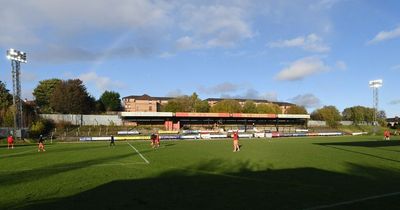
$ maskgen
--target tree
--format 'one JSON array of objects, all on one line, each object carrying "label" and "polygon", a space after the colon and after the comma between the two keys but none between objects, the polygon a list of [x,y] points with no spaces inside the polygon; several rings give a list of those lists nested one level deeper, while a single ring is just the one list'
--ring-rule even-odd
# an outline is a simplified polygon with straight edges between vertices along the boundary
[{"label": "tree", "polygon": [[61,84],[62,80],[54,78],[52,79],[44,80],[40,81],[38,86],[34,89],[33,94],[35,98],[35,102],[38,107],[39,107],[41,112],[44,113],[52,113],[53,111],[50,106],[50,99],[55,90],[57,86]]},{"label": "tree", "polygon": [[106,111],[117,111],[121,110],[121,105],[120,94],[116,92],[112,91],[105,91],[100,97],[99,101],[103,104]]},{"label": "tree", "polygon": [[219,102],[212,107],[211,106],[210,112],[218,113],[221,112],[236,113],[240,113],[242,109],[240,104],[238,101],[229,99],[227,100],[223,100]]},{"label": "tree", "polygon": [[11,94],[10,94],[8,89],[6,89],[5,85],[1,80],[0,83],[0,110],[7,109],[12,103],[13,98]]},{"label": "tree", "polygon": [[197,93],[195,92],[193,92],[189,99],[189,105],[191,109],[191,112],[196,112],[195,108],[197,103],[200,103],[201,100],[199,98]]},{"label": "tree", "polygon": [[53,121],[52,120],[44,119],[38,119],[32,123],[30,127],[30,135],[33,137],[38,137],[41,135],[46,135],[48,134],[54,129],[55,125]]},{"label": "tree", "polygon": [[210,106],[206,100],[201,100],[198,96],[196,92],[195,92],[190,96],[189,101],[189,106],[191,110],[191,112],[209,112],[210,108]]},{"label": "tree", "polygon": [[[362,106],[352,106],[354,107],[345,108],[342,113],[343,119],[353,121],[354,124],[360,124],[361,122],[372,123],[374,118],[374,114],[375,112],[373,108],[370,108]],[[384,111],[382,114],[385,115]],[[387,117],[382,117],[385,118]]]},{"label": "tree", "polygon": [[23,103],[23,125],[27,127],[38,118],[37,111],[35,105],[30,103]]},{"label": "tree", "polygon": [[210,111],[210,104],[209,106],[208,101],[204,100],[200,100],[202,101],[199,101],[196,103],[194,109],[195,107],[195,112],[197,112],[206,113]]},{"label": "tree", "polygon": [[259,104],[258,106],[257,104],[256,110],[257,110],[256,112],[260,114],[280,114],[281,112],[281,110],[279,106],[275,104]]},{"label": "tree", "polygon": [[326,121],[327,125],[330,127],[335,127],[338,125],[338,121],[342,120],[341,119],[341,116],[338,110],[335,106],[324,106],[323,108],[315,110],[311,115],[311,119],[316,120],[321,120]]},{"label": "tree", "polygon": [[3,119],[3,123],[2,121],[3,126],[8,127],[13,127],[14,125],[14,119],[15,113],[16,109],[15,111],[15,106],[9,106],[9,107],[5,113]]},{"label": "tree", "polygon": [[386,119],[387,117],[386,116],[386,112],[382,110],[378,112],[377,115],[378,120],[379,118],[382,119]]},{"label": "tree", "polygon": [[308,114],[308,113],[304,106],[293,105],[291,106],[286,110],[286,114]]},{"label": "tree", "polygon": [[192,98],[188,96],[181,96],[179,97],[178,97],[168,101],[168,102],[165,106],[164,104],[163,110],[167,112],[190,112],[193,110],[192,103]]},{"label": "tree", "polygon": [[385,111],[382,110],[378,112],[377,115],[377,120],[379,124],[383,126],[387,125],[386,115]]},{"label": "tree", "polygon": [[102,113],[106,111],[106,109],[103,103],[99,100],[95,101],[95,113]]},{"label": "tree", "polygon": [[7,112],[7,111],[12,104],[12,95],[10,94],[8,88],[7,90],[5,85],[1,80],[0,82],[0,124],[3,124],[4,118]]},{"label": "tree", "polygon": [[180,105],[178,101],[174,100],[169,100],[167,104],[163,105],[162,110],[162,111],[167,112],[181,112],[181,110],[182,110]]},{"label": "tree", "polygon": [[252,101],[246,101],[243,106],[243,113],[257,113],[257,108],[256,104]]},{"label": "tree", "polygon": [[353,107],[347,108],[343,110],[342,115],[344,120],[348,120],[353,121],[353,124],[359,124],[359,123],[364,121],[364,116],[365,112],[363,107],[359,106],[355,106]]},{"label": "tree", "polygon": [[353,121],[353,112],[351,108],[345,108],[342,112],[342,119],[344,120]]},{"label": "tree", "polygon": [[55,111],[64,114],[87,114],[92,112],[94,108],[94,98],[89,96],[85,86],[83,85],[82,81],[78,79],[63,81],[55,88],[53,93],[50,98],[50,107]]},{"label": "tree", "polygon": [[191,96],[186,96],[186,95],[175,98],[171,100],[169,100],[167,104],[163,105],[162,110],[168,112],[208,112],[210,108],[210,107],[207,101],[203,101],[199,99],[197,93],[194,92]]}]

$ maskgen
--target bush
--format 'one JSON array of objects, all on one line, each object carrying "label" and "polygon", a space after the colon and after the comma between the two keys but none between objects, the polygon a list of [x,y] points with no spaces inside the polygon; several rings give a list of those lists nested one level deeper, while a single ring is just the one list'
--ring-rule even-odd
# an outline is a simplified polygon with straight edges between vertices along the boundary
[{"label": "bush", "polygon": [[15,108],[12,106],[11,105],[8,109],[8,110],[5,114],[3,118],[3,123],[2,121],[3,126],[8,127],[12,127],[14,126],[14,122]]},{"label": "bush", "polygon": [[64,129],[68,128],[72,126],[72,123],[68,121],[60,121],[56,124],[56,128],[62,130],[66,130]]},{"label": "bush", "polygon": [[50,120],[46,119],[40,119],[37,121],[33,122],[30,128],[30,136],[34,138],[36,138],[40,136],[41,135],[48,135],[54,128],[54,122]]}]

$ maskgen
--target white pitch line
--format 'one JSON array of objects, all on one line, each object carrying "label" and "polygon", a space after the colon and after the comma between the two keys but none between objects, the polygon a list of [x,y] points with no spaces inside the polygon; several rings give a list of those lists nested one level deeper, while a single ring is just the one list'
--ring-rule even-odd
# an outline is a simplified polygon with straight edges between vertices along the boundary
[{"label": "white pitch line", "polygon": [[126,143],[129,144],[140,156],[148,165],[150,163],[137,149],[128,142]]},{"label": "white pitch line", "polygon": [[387,197],[398,195],[400,195],[400,192],[392,192],[394,193],[390,193],[379,195],[371,196],[363,198],[347,201],[345,201],[337,203],[326,205],[317,206],[309,208],[303,209],[306,210],[313,210],[329,208],[346,205],[351,204],[352,204],[369,200],[377,199]]}]

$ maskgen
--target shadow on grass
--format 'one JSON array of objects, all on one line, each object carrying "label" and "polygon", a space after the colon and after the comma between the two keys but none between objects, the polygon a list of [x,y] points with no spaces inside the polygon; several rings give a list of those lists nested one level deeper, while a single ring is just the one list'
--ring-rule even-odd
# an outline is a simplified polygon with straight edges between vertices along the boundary
[{"label": "shadow on grass", "polygon": [[362,155],[379,159],[389,161],[396,163],[400,163],[400,158],[396,159],[393,159],[380,156],[359,151],[357,151],[337,146],[356,146],[363,147],[376,148],[382,150],[396,152],[400,152],[399,150],[389,149],[387,147],[400,146],[400,141],[396,140],[398,141],[379,141],[373,142],[375,141],[354,142],[342,142],[322,143],[314,143],[314,144],[327,147],[334,149],[348,152]]},{"label": "shadow on grass", "polygon": [[[113,155],[112,157],[98,158],[87,160],[75,162],[62,163],[53,165],[36,168],[30,169],[18,169],[14,171],[10,170],[1,171],[0,176],[0,186],[7,186],[17,184],[23,182],[37,181],[39,178],[44,180],[48,177],[62,173],[80,169],[103,164],[128,157],[139,155],[136,153],[127,153],[129,154],[117,155]],[[47,153],[41,153],[41,156]]]},{"label": "shadow on grass", "polygon": [[325,145],[332,146],[351,146],[370,147],[385,147],[396,146],[400,146],[400,140],[393,140],[385,141],[381,140],[383,141],[365,141],[347,142],[341,142],[323,143],[317,143],[318,145],[327,146]]},{"label": "shadow on grass", "polygon": [[[108,147],[108,144],[100,145],[101,144],[95,145],[88,145],[84,147],[80,146],[72,147],[58,147],[59,144],[46,144],[45,147],[48,153],[51,152],[64,153],[68,153],[72,151],[75,152],[84,150],[87,151],[95,149],[106,148]],[[17,158],[27,156],[31,156],[38,148],[38,144],[31,144],[29,145],[24,145],[27,146],[31,146],[33,150],[27,150],[23,152],[15,152],[15,154],[14,155],[12,150],[9,154],[1,154],[5,157],[10,158]],[[19,145],[13,150],[17,151],[19,146]]]},{"label": "shadow on grass", "polygon": [[[28,203],[18,207],[22,209],[164,209],[295,209],[311,208],[317,206],[362,198],[375,195],[380,195],[400,191],[400,172],[351,164],[349,164],[350,173],[357,172],[368,173],[369,177],[338,173],[312,168],[303,168],[276,170],[264,170],[254,171],[254,167],[247,162],[237,162],[233,164],[229,164],[222,160],[213,160],[193,166],[184,168],[174,168],[153,178],[134,180],[119,180],[104,184],[97,187],[69,197],[37,201],[33,203]],[[344,206],[338,206],[337,209],[347,208],[352,209],[397,209],[400,204],[400,195],[394,195],[395,199],[384,197]],[[233,172],[222,172],[233,168],[238,169]],[[379,202],[386,199],[391,203]],[[361,206],[369,208],[357,208]]]}]

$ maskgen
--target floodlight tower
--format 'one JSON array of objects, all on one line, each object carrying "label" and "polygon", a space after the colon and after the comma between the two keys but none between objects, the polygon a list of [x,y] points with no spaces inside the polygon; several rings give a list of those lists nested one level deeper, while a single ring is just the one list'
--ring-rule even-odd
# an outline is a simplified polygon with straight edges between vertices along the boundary
[{"label": "floodlight tower", "polygon": [[22,104],[21,95],[20,68],[20,63],[27,63],[26,57],[26,53],[24,52],[13,49],[9,49],[8,51],[7,49],[7,59],[11,60],[12,71],[13,89],[13,104],[15,108],[14,123],[14,129],[13,133],[14,137],[18,136],[16,131],[19,130],[20,131],[19,135],[22,139],[22,132],[21,130],[23,126],[23,115]]},{"label": "floodlight tower", "polygon": [[379,102],[378,94],[378,90],[383,84],[383,80],[381,79],[377,79],[379,80],[375,80],[369,81],[369,87],[372,88],[373,92],[373,105],[374,113],[373,118],[374,132],[374,136],[376,132],[377,120],[378,104]]}]

